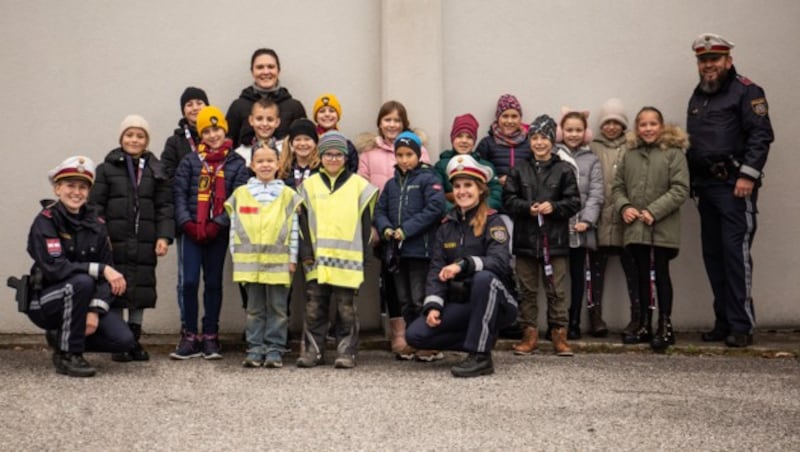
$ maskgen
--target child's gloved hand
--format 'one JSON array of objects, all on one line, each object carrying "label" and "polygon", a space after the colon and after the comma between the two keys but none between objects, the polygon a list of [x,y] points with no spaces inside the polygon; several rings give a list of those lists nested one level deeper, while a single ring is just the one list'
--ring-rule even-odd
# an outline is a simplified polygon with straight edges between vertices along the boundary
[{"label": "child's gloved hand", "polygon": [[193,221],[188,221],[182,225],[182,229],[187,236],[195,242],[200,243],[205,243],[205,230],[199,227],[197,223]]},{"label": "child's gloved hand", "polygon": [[207,241],[214,240],[218,235],[221,229],[220,225],[213,221],[209,221],[205,226],[205,236]]}]

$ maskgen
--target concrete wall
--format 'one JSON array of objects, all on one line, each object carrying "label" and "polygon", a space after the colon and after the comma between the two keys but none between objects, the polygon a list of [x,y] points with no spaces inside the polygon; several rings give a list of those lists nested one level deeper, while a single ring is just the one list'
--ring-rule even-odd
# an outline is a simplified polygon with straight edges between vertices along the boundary
[{"label": "concrete wall", "polygon": [[[51,195],[45,172],[68,154],[83,153],[99,161],[117,144],[119,122],[128,113],[143,114],[152,128],[151,149],[158,154],[180,116],[178,98],[185,85],[205,87],[212,103],[225,109],[250,82],[249,56],[256,47],[276,48],[282,61],[281,81],[309,110],[315,97],[326,91],[337,93],[343,105],[342,131],[351,136],[375,129],[375,116],[382,101],[392,98],[405,102],[413,125],[427,131],[432,156],[448,145],[449,127],[455,114],[473,112],[486,132],[491,121],[497,96],[510,91],[520,97],[527,122],[542,112],[556,115],[561,105],[591,109],[594,117],[605,98],[621,97],[632,116],[641,105],[658,105],[669,121],[684,125],[687,99],[698,78],[689,43],[705,30],[720,33],[737,43],[733,53],[738,70],[766,88],[776,135],[761,196],[758,236],[754,246],[754,294],[760,327],[800,326],[799,284],[795,274],[800,258],[794,239],[800,235],[798,215],[798,180],[791,170],[800,164],[791,127],[800,112],[800,97],[795,86],[800,3],[789,0],[762,2],[745,1],[569,0],[488,2],[477,0],[347,0],[331,2],[238,1],[228,5],[202,0],[111,2],[96,0],[65,2],[3,0],[0,4],[0,62],[0,103],[4,110],[0,131],[6,139],[7,170],[0,180],[2,221],[0,277],[26,272],[30,263],[23,246],[39,199]],[[675,297],[674,321],[679,328],[702,328],[712,323],[711,298],[700,254],[699,220],[693,203],[683,206],[682,250],[672,267]],[[148,332],[177,332],[178,318],[174,297],[176,261],[173,248],[159,266],[159,306],[145,315]],[[618,327],[625,322],[624,292],[619,264],[612,262],[606,296],[611,326]],[[373,260],[359,302],[363,328],[375,328],[379,324]],[[8,289],[0,306],[0,333],[37,331],[23,316],[16,314]],[[244,325],[236,288],[228,282],[222,316],[223,329],[236,332]],[[297,293],[292,312],[303,312]]]}]

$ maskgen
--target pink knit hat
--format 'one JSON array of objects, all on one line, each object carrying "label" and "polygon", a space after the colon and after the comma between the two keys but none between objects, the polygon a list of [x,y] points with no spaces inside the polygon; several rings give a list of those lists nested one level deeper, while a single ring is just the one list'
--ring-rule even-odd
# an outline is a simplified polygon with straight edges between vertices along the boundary
[{"label": "pink knit hat", "polygon": [[517,110],[522,117],[522,110],[521,105],[519,101],[514,95],[509,94],[505,94],[499,97],[497,102],[497,106],[495,115],[495,119],[498,119],[504,111],[511,109]]},{"label": "pink knit hat", "polygon": [[451,142],[461,133],[467,132],[474,140],[477,139],[477,131],[479,126],[478,122],[474,116],[468,113],[463,115],[457,116],[454,119],[450,134]]}]

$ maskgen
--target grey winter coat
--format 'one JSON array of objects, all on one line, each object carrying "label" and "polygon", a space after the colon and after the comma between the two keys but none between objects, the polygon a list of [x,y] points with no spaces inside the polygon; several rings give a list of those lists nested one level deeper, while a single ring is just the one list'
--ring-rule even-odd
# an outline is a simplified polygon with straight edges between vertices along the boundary
[{"label": "grey winter coat", "polygon": [[601,135],[590,143],[590,149],[599,157],[604,183],[604,202],[596,229],[598,246],[605,247],[623,247],[623,222],[620,215],[616,215],[615,208],[615,201],[613,197],[612,190],[616,172],[626,149],[626,138],[623,134],[615,140],[609,140]]},{"label": "grey winter coat", "polygon": [[[679,127],[667,126],[658,141],[651,145],[645,144],[631,131],[628,135],[628,149],[618,167],[613,187],[616,214],[621,216],[624,209],[631,206],[639,210],[647,210],[655,219],[652,238],[652,243],[657,246],[678,249],[680,242],[680,208],[689,196],[689,173],[684,151],[688,146],[688,136]],[[641,221],[637,220],[624,226],[624,244],[651,244],[651,228]]]},{"label": "grey winter coat", "polygon": [[581,209],[572,221],[588,223],[590,227],[585,232],[579,233],[580,246],[591,249],[597,249],[597,243],[595,229],[599,220],[604,200],[604,190],[603,175],[600,162],[597,156],[592,152],[588,146],[582,146],[572,152],[565,146],[559,144],[560,148],[574,159],[578,168],[577,180],[581,201]]}]

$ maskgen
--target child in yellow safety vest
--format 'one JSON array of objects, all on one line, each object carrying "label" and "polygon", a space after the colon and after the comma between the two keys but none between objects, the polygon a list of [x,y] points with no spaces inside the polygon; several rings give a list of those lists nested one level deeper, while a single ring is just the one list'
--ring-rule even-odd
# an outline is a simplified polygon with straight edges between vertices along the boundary
[{"label": "child in yellow safety vest", "polygon": [[378,190],[365,179],[347,169],[344,162],[348,151],[346,137],[335,131],[328,131],[319,138],[318,149],[322,163],[322,169],[304,181],[298,191],[303,200],[300,218],[302,237],[300,255],[306,275],[307,297],[300,357],[297,361],[297,367],[313,367],[324,362],[325,338],[328,328],[328,311],[331,300],[336,303],[340,324],[336,331],[337,358],[334,363],[335,368],[354,368],[359,336],[359,325],[354,300],[356,291],[364,280],[364,249],[370,242],[371,222]]},{"label": "child in yellow safety vest", "polygon": [[233,263],[233,281],[243,284],[247,294],[247,316],[246,327],[247,353],[242,366],[249,368],[267,367],[272,368],[282,368],[282,355],[287,351],[285,347],[288,331],[287,305],[292,276],[296,268],[298,252],[298,224],[296,210],[301,201],[300,197],[280,179],[275,178],[279,165],[279,152],[265,143],[253,149],[250,166],[255,175],[248,180],[247,184],[237,188],[226,202],[225,207],[231,219],[230,247]]}]

